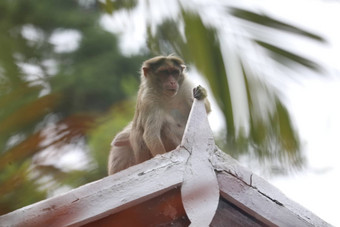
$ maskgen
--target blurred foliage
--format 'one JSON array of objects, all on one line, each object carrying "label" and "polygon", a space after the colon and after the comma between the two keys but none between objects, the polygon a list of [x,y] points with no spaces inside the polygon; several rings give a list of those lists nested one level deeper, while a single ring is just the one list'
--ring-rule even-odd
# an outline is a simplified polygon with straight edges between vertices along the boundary
[{"label": "blurred foliage", "polygon": [[235,7],[228,7],[227,10],[230,14],[240,19],[247,21],[251,23],[260,25],[265,26],[269,28],[272,28],[292,33],[313,39],[317,41],[324,42],[326,42],[324,38],[316,34],[314,34],[305,30],[289,24],[283,22],[271,17],[264,14],[255,13],[248,10]]},{"label": "blurred foliage", "polygon": [[122,9],[130,9],[135,7],[137,2],[136,0],[118,0],[116,1],[107,0],[103,1],[99,1],[102,7],[106,12],[111,14],[112,13],[116,10]]},{"label": "blurred foliage", "polygon": [[[247,157],[258,160],[267,173],[286,173],[293,169],[303,166],[304,158],[300,148],[300,141],[289,114],[276,88],[266,81],[266,67],[257,67],[246,52],[252,52],[262,57],[258,59],[272,59],[285,66],[294,69],[301,67],[314,71],[321,72],[322,68],[319,64],[284,47],[276,39],[278,33],[285,33],[320,43],[327,42],[320,36],[262,13],[233,5],[228,5],[228,1],[223,1],[209,5],[207,13],[204,9],[209,3],[190,2],[193,4],[188,4],[184,1],[173,2],[179,9],[177,14],[164,16],[163,20],[147,17],[155,10],[153,6],[154,1],[146,1],[149,3],[142,6],[137,4],[134,9],[128,9],[130,15],[144,14],[146,18],[145,22],[148,46],[152,53],[166,55],[170,53],[174,53],[184,58],[187,63],[198,70],[208,82],[214,97],[224,115],[226,124],[226,131],[221,132],[217,139],[221,147],[236,158]],[[240,106],[246,107],[247,117],[243,125],[236,122],[236,118],[239,113]],[[210,16],[215,19],[207,19],[208,10],[215,7],[216,15]],[[112,12],[113,14],[126,9],[120,9]],[[166,3],[159,3],[161,9]],[[219,15],[220,9],[224,9],[223,13]],[[266,61],[261,64],[266,65],[270,61]],[[239,83],[235,85],[235,77]],[[254,49],[248,50],[247,46]]]},{"label": "blurred foliage", "polygon": [[[137,56],[125,57],[120,54],[116,37],[101,28],[99,22],[101,11],[95,1],[87,1],[64,0],[56,1],[48,0],[41,2],[30,0],[0,1],[0,173],[0,215],[43,199],[51,195],[60,188],[73,188],[107,175],[106,168],[110,142],[114,135],[134,113],[130,110],[135,104],[124,100],[135,94],[138,87],[138,70],[145,56]],[[81,149],[88,159],[80,168],[65,168],[62,159],[63,155]],[[58,44],[53,41],[54,36],[66,36],[71,33],[66,42],[73,42],[77,45],[66,50],[58,49]],[[80,34],[80,38],[77,42],[74,34]]]}]

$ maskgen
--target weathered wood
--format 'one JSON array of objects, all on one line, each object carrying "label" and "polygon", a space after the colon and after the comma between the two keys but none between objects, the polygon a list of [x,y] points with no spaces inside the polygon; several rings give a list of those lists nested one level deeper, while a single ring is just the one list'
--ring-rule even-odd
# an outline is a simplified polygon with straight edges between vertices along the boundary
[{"label": "weathered wood", "polygon": [[51,227],[56,226],[79,226],[102,218],[153,198],[181,184],[183,179],[183,173],[186,161],[188,157],[188,152],[183,149],[178,149],[140,164],[115,174],[72,190],[66,194],[45,200],[17,210],[0,217],[0,226],[19,226],[26,227],[47,226]]},{"label": "weathered wood", "polygon": [[83,227],[115,227],[145,226],[178,227],[188,226],[190,222],[185,213],[181,198],[180,187],[177,187],[163,194],[127,209],[109,216],[84,225]]},{"label": "weathered wood", "polygon": [[221,197],[219,203],[217,211],[215,216],[210,226],[211,227],[223,227],[227,226],[238,227],[265,227],[269,226],[265,224],[242,210],[233,204]]},{"label": "weathered wood", "polygon": [[188,150],[190,154],[185,170],[182,188],[182,199],[185,210],[191,222],[191,226],[209,226],[215,214],[218,205],[219,197],[219,187],[213,167],[209,160],[210,157],[213,153],[215,145],[211,129],[210,128],[205,110],[204,101],[200,101],[195,99],[191,111],[185,131],[181,146]]},{"label": "weathered wood", "polygon": [[252,173],[243,167],[235,160],[218,149],[216,149],[213,164],[218,173],[217,176],[222,196],[227,200],[257,219],[270,226],[314,226],[325,227],[330,225],[306,209],[287,198],[283,193],[260,177]]}]

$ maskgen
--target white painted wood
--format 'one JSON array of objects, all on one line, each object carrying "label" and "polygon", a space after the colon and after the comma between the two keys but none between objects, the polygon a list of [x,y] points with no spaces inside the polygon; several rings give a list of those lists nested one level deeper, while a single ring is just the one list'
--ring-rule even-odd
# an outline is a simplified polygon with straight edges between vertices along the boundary
[{"label": "white painted wood", "polygon": [[219,200],[219,188],[215,172],[209,159],[215,149],[215,145],[211,129],[208,122],[204,104],[204,102],[195,99],[184,135],[181,146],[188,150],[190,154],[185,170],[183,183],[181,188],[182,202],[188,217],[191,222],[191,226],[209,226],[212,220],[215,215]]},{"label": "white painted wood", "polygon": [[[289,213],[291,213],[300,218],[308,222],[308,226],[316,226],[320,227],[325,226],[331,226],[323,220],[299,204],[291,200],[278,189],[272,185],[270,184],[261,177],[253,173],[252,178],[252,187],[256,188],[258,192],[259,192],[272,200],[276,203],[278,204],[282,204],[281,206],[285,208],[291,212]],[[323,196],[321,195],[314,195],[317,196]]]},{"label": "white painted wood", "polygon": [[289,199],[279,190],[260,177],[243,167],[235,160],[228,155],[216,148],[214,158],[212,161],[215,168],[218,172],[218,181],[220,186],[221,194],[224,198],[231,202],[247,213],[270,226],[302,226],[312,226],[325,227],[330,225],[303,207]]},{"label": "white painted wood", "polygon": [[27,227],[46,226],[50,227],[57,226],[79,226],[115,213],[155,197],[181,184],[183,179],[183,173],[188,156],[188,152],[184,149],[179,148],[170,153],[167,153],[161,156],[157,156],[153,159],[97,181],[90,183],[59,196],[45,200],[17,210],[0,217],[0,226],[18,226]]}]

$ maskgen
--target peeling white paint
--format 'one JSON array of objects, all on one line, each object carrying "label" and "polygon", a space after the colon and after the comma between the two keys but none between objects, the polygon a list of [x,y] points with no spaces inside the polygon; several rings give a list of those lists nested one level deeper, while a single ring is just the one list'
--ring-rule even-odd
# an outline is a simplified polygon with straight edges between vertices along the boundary
[{"label": "peeling white paint", "polygon": [[214,140],[212,134],[205,111],[204,102],[195,99],[184,135],[182,145],[184,147],[191,153],[185,168],[184,178],[181,190],[183,205],[188,217],[191,222],[191,226],[209,226],[212,220],[215,215],[219,200],[219,188],[215,172],[209,160],[210,155],[213,153],[215,146]]}]

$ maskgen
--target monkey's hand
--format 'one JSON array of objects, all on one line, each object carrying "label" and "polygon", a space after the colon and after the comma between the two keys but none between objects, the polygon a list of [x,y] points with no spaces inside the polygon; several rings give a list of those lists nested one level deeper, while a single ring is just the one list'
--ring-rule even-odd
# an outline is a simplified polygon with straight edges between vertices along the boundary
[{"label": "monkey's hand", "polygon": [[207,97],[207,93],[206,89],[199,85],[198,87],[197,85],[197,87],[193,89],[193,94],[194,98],[199,99],[197,100],[202,100]]}]

